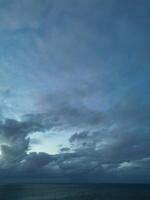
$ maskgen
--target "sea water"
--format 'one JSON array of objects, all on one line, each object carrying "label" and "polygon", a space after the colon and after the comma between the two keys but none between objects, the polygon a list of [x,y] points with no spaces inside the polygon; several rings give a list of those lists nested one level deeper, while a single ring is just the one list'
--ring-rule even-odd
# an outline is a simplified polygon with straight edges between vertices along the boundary
[{"label": "sea water", "polygon": [[4,185],[0,185],[0,200],[150,200],[150,185],[146,185],[116,184],[6,184]]}]

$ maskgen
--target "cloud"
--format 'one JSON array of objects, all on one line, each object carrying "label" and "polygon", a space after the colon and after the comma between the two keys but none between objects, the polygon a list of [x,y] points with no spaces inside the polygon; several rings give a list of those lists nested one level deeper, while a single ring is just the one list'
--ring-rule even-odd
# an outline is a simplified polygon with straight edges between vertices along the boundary
[{"label": "cloud", "polygon": [[76,126],[77,127],[81,127],[86,126],[84,125],[90,126],[94,125],[95,126],[102,122],[104,117],[103,114],[104,113],[94,110],[92,110],[85,106],[82,101],[82,98],[78,97],[78,95],[77,93],[73,93],[73,94],[68,96],[68,95],[64,93],[63,97],[62,94],[49,95],[45,97],[44,97],[38,102],[39,108],[41,104],[41,111],[45,113],[50,116],[53,116],[60,124],[60,125],[68,127],[72,127]]},{"label": "cloud", "polygon": [[31,173],[41,173],[42,168],[54,160],[52,156],[43,152],[38,153],[34,152],[33,153],[29,153],[26,157],[22,163],[20,167],[23,172],[28,173],[26,172]]},{"label": "cloud", "polygon": [[69,152],[70,150],[70,148],[66,147],[64,147],[60,149],[60,152]]},{"label": "cloud", "polygon": [[[20,122],[8,119],[4,122],[1,122],[1,140],[6,144],[1,144],[2,154],[2,158],[0,163],[1,173],[3,172],[3,177],[22,178],[26,176],[33,180],[38,178],[45,179],[60,181],[75,181],[79,182],[96,181],[100,182],[123,181],[129,181],[134,182],[135,178],[139,181],[146,180],[141,174],[145,175],[149,173],[148,169],[150,156],[149,153],[149,147],[150,143],[149,132],[144,132],[142,129],[142,133],[137,129],[125,130],[120,128],[104,128],[98,131],[85,131],[76,133],[71,136],[69,141],[71,146],[61,149],[59,154],[51,155],[43,152],[37,153],[36,152],[28,153],[27,152],[29,144],[28,134],[34,130],[41,130],[41,125],[36,125],[34,121],[24,121]],[[121,175],[125,178],[120,179]],[[129,177],[133,174],[132,178]]]},{"label": "cloud", "polygon": [[[99,181],[103,182],[124,181],[149,181],[149,170],[150,123],[149,66],[149,14],[149,0],[135,2],[115,0],[108,1],[72,0],[56,1],[40,0],[0,1],[0,26],[2,56],[0,57],[2,65],[1,70],[1,78],[3,87],[2,91],[0,109],[0,145],[2,154],[0,161],[0,173],[1,177],[21,178],[26,176],[30,179],[46,177],[50,180],[65,181]],[[58,154],[52,155],[42,152],[29,152],[31,143],[40,143],[33,138],[30,142],[30,134],[40,132],[44,135],[45,131],[53,129],[59,134],[71,134],[68,146],[63,145]]]},{"label": "cloud", "polygon": [[[49,8],[50,10],[51,3],[46,0],[45,1],[44,5],[41,0],[37,0],[35,4],[34,2],[36,1],[32,1],[26,0],[28,1],[22,0],[18,2],[17,0],[11,2],[9,1],[4,1],[6,2],[1,1],[0,6],[1,4],[1,12],[0,16],[1,20],[0,19],[1,26],[1,30],[6,31],[16,31],[24,29],[31,29],[35,30],[39,28],[41,22],[45,11]],[[21,19],[20,17],[21,15]]]},{"label": "cloud", "polygon": [[[56,181],[81,181],[85,182],[90,181],[106,182],[117,181],[115,182],[127,181],[131,182],[138,181],[149,181],[145,176],[149,174],[149,160],[150,156],[149,151],[150,142],[149,111],[149,95],[147,94],[140,95],[136,91],[133,96],[128,89],[129,95],[125,94],[120,98],[118,102],[105,112],[97,111],[83,104],[83,96],[77,92],[62,96],[62,94],[43,97],[42,101],[45,106],[45,110],[38,114],[29,114],[23,117],[21,121],[10,119],[3,120],[0,124],[0,130],[2,158],[0,162],[1,172],[4,171],[3,176],[9,177],[11,176],[20,178],[26,176],[30,177],[31,179],[42,178],[47,178],[50,180],[54,180],[56,176]],[[72,127],[77,127],[77,132],[71,135],[68,146],[61,148],[59,154],[51,155],[43,152],[37,153],[36,152],[28,153],[28,149],[30,145],[29,134],[38,131],[43,132],[43,138],[44,136],[44,131],[55,128],[55,131],[59,131],[63,126],[63,132],[67,126],[68,130],[72,131]],[[88,95],[86,95],[86,98],[90,96],[90,90]],[[76,103],[81,101],[81,104]]]},{"label": "cloud", "polygon": [[13,119],[6,119],[0,122],[0,143],[1,151],[2,155],[1,162],[2,167],[10,168],[13,165],[17,166],[16,165],[20,163],[27,155],[27,151],[29,150],[29,145],[30,141],[29,134],[30,134],[37,131],[41,131],[43,132],[51,127],[51,125],[49,124],[44,123],[44,120],[39,119],[39,116],[33,117],[33,114],[32,117],[26,116],[26,120],[22,121],[18,121]]}]

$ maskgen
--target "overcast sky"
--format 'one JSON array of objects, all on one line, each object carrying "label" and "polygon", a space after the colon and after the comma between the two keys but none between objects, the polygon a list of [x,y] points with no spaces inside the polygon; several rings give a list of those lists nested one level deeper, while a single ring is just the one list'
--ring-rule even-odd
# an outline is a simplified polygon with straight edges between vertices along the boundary
[{"label": "overcast sky", "polygon": [[32,181],[69,182],[119,182],[150,183],[150,11],[150,0],[144,0],[16,0],[0,0],[0,181]]}]

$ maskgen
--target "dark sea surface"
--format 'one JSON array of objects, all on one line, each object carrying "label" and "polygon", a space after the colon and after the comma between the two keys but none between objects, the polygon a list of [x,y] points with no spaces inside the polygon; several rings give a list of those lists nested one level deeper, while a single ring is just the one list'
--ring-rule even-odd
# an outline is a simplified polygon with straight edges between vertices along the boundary
[{"label": "dark sea surface", "polygon": [[105,184],[8,184],[6,185],[0,185],[0,200],[150,200],[150,185],[130,185],[124,184],[126,185],[120,184],[109,185]]}]

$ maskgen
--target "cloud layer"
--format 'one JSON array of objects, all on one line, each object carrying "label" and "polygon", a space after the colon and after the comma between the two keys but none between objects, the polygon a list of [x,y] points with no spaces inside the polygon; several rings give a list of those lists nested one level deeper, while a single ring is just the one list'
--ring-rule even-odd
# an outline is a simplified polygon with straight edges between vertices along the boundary
[{"label": "cloud layer", "polygon": [[[0,3],[0,78],[1,82],[0,87],[0,177],[1,181],[28,181],[73,182],[150,182],[150,153],[149,149],[150,143],[150,95],[149,91],[150,81],[149,77],[150,69],[149,47],[150,19],[149,9],[150,5],[149,0],[138,1],[110,0],[96,0],[92,1],[88,0],[55,0],[24,0],[2,1]],[[45,141],[51,140],[56,147],[58,143],[57,152],[51,154],[52,148]],[[35,153],[33,150],[33,145],[41,146]],[[59,142],[60,136],[65,139]]]}]

